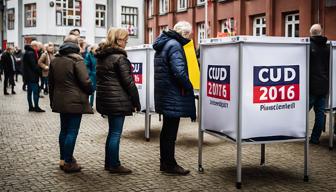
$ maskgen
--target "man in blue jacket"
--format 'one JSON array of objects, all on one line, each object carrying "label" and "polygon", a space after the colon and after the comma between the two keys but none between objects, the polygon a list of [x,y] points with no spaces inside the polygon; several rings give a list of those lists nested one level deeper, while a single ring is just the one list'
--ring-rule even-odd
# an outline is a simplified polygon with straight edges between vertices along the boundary
[{"label": "man in blue jacket", "polygon": [[186,56],[182,47],[189,42],[192,29],[191,25],[187,22],[181,21],[174,26],[174,30],[165,31],[158,37],[153,45],[155,50],[154,69],[155,73],[154,77],[155,107],[156,112],[163,115],[163,124],[160,136],[160,171],[167,173],[179,175],[187,175],[190,171],[185,169],[178,165],[175,159],[175,143],[180,120],[180,117],[189,117],[193,120],[196,120],[195,100],[193,87],[189,79]]}]

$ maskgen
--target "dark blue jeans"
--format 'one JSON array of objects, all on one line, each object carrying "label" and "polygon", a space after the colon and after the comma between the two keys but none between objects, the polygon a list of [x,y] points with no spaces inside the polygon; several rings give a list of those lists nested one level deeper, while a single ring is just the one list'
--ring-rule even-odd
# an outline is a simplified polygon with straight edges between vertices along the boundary
[{"label": "dark blue jeans", "polygon": [[94,100],[94,96],[95,92],[94,92],[90,95],[89,100],[91,107],[93,107]]},{"label": "dark blue jeans", "polygon": [[42,82],[41,89],[44,89],[45,92],[48,88],[48,77],[42,77]]},{"label": "dark blue jeans", "polygon": [[325,124],[324,125],[325,120],[324,111],[325,113],[325,108],[326,96],[324,95],[319,96],[313,95],[309,95],[309,110],[313,109],[315,113],[315,120],[311,136],[311,140],[314,142],[318,142]]},{"label": "dark blue jeans", "polygon": [[65,161],[65,163],[71,163],[72,161],[73,154],[77,137],[80,126],[82,115],[83,114],[69,114],[61,113],[60,116],[61,126],[61,130],[59,136],[60,157],[60,159]]},{"label": "dark blue jeans", "polygon": [[[38,83],[34,83],[28,82],[27,87],[27,98],[29,106],[29,108],[38,107],[39,105],[39,88]],[[33,95],[34,105],[34,107],[32,101],[32,97]]]},{"label": "dark blue jeans", "polygon": [[125,116],[117,116],[109,115],[108,118],[109,128],[105,149],[105,165],[109,167],[109,168],[113,167],[117,167],[120,166],[119,151],[120,138],[122,133]]}]

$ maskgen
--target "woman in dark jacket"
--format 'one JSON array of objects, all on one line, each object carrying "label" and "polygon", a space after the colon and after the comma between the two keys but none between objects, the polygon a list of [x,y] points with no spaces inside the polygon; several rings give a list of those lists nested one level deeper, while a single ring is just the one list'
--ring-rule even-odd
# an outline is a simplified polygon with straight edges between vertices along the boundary
[{"label": "woman in dark jacket", "polygon": [[189,79],[186,58],[182,47],[190,41],[189,37],[192,31],[191,25],[187,22],[181,21],[174,26],[174,29],[167,32],[163,32],[156,40],[152,47],[155,49],[154,69],[155,109],[158,114],[163,114],[163,124],[160,136],[160,170],[169,173],[181,175],[185,175],[189,173],[189,170],[184,169],[178,165],[175,159],[175,143],[179,125],[180,117],[189,117],[193,120],[196,120],[195,99],[193,89],[193,87]]},{"label": "woman in dark jacket", "polygon": [[93,113],[88,101],[88,97],[93,91],[92,84],[89,78],[83,59],[79,53],[78,38],[73,35],[69,35],[65,40],[54,60],[51,61],[49,71],[49,88],[50,104],[53,112],[60,113],[61,130],[59,135],[60,155],[60,168],[64,170],[67,173],[80,171],[81,168],[73,157],[74,150],[77,136],[80,126],[82,114],[88,114]]},{"label": "woman in dark jacket", "polygon": [[131,115],[135,110],[140,112],[140,106],[139,95],[131,74],[131,64],[124,49],[128,39],[128,32],[123,29],[110,28],[108,32],[106,42],[97,49],[96,54],[97,61],[96,74],[97,82],[96,105],[97,111],[103,115],[108,115],[109,130],[106,142],[105,153],[105,170],[107,170],[111,173],[126,174],[130,174],[131,170],[121,166],[119,158],[119,145],[125,117]]}]

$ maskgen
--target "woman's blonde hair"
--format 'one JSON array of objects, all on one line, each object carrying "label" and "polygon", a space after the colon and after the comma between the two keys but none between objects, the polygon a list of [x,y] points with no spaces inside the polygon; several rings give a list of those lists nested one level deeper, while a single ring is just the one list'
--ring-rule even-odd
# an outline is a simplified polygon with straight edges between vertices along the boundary
[{"label": "woman's blonde hair", "polygon": [[122,47],[118,44],[118,40],[123,40],[127,38],[128,36],[128,31],[122,28],[113,28],[111,27],[108,31],[106,39],[106,43],[105,41],[104,46],[105,48],[109,47],[116,48],[120,48]]}]

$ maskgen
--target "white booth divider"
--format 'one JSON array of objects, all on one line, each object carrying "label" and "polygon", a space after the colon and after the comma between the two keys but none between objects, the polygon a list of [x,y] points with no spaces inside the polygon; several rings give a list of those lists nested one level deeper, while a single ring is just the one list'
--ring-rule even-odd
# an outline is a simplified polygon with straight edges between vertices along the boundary
[{"label": "white booth divider", "polygon": [[336,112],[335,108],[336,110],[336,41],[330,41],[330,76],[329,81],[330,79],[329,88],[329,103],[328,101],[329,106],[328,106],[330,111],[329,116],[329,149],[331,150],[333,149],[334,131],[335,131],[333,125],[334,127],[334,113]]},{"label": "white booth divider", "polygon": [[154,56],[155,52],[150,45],[144,45],[132,47],[126,47],[128,58],[132,64],[132,68],[133,78],[138,89],[140,99],[141,107],[141,112],[145,112],[145,138],[148,142],[150,138],[150,134],[151,116],[155,110],[154,101]]},{"label": "white booth divider", "polygon": [[308,90],[309,38],[262,37],[238,36],[218,39],[208,39],[201,43],[201,79],[200,102],[199,143],[199,171],[202,172],[202,146],[204,133],[206,133],[235,142],[237,146],[237,180],[236,187],[241,189],[241,166],[242,144],[261,144],[261,164],[265,164],[265,144],[275,142],[305,141],[304,181],[308,181],[308,164],[307,160],[308,154]]}]

